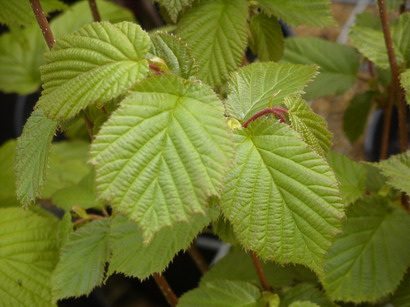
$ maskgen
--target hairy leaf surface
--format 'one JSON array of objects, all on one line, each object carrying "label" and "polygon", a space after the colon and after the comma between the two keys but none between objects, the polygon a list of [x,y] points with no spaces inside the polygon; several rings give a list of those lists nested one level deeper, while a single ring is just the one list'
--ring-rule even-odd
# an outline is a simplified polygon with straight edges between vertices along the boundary
[{"label": "hairy leaf surface", "polygon": [[373,165],[380,169],[382,173],[387,179],[387,183],[397,189],[405,192],[410,195],[410,151],[405,152],[405,153],[393,156],[386,160],[384,160],[379,163]]},{"label": "hairy leaf surface", "polygon": [[347,218],[344,223],[344,230],[331,247],[326,257],[325,267],[324,288],[333,300],[348,301],[358,303],[366,301],[375,301],[393,291],[399,284],[406,270],[410,264],[410,216],[400,208],[391,206],[383,198],[369,197],[349,207],[347,213]]},{"label": "hairy leaf surface", "polygon": [[199,1],[191,8],[184,13],[178,24],[177,35],[187,42],[199,67],[199,78],[202,80],[215,87],[222,85],[227,79],[230,72],[234,71],[240,65],[246,48],[248,33],[247,25],[248,9],[247,2],[240,0],[217,0],[213,1]]},{"label": "hairy leaf surface", "polygon": [[257,112],[268,107],[280,104],[286,96],[293,94],[303,94],[303,90],[307,83],[312,80],[316,73],[316,67],[303,65],[289,64],[265,63],[256,63],[247,66],[234,73],[229,83],[229,94],[226,103],[227,110],[230,115],[240,120],[246,120]]},{"label": "hairy leaf surface", "polygon": [[214,195],[219,195],[223,178],[232,158],[233,148],[227,126],[224,119],[222,104],[213,92],[205,85],[184,80],[174,75],[169,74],[150,78],[139,83],[133,90],[133,94],[122,101],[121,106],[102,127],[91,148],[92,163],[96,165],[97,177],[97,188],[102,198],[110,202],[113,207],[124,213],[141,226],[146,243],[163,227],[170,226],[177,222],[188,221],[194,214],[203,213],[207,206],[208,198]]},{"label": "hairy leaf surface", "polygon": [[174,23],[176,22],[179,14],[183,9],[190,6],[194,0],[156,0],[161,6],[165,7],[169,15],[169,16]]},{"label": "hairy leaf surface", "polygon": [[236,164],[231,170],[227,177],[221,204],[222,209],[234,227],[235,233],[244,247],[255,251],[262,259],[271,260],[281,263],[302,263],[320,274],[323,257],[334,237],[340,230],[340,220],[343,216],[343,208],[334,175],[324,159],[310,149],[300,138],[297,132],[285,125],[272,120],[259,119],[244,129],[236,130],[235,139],[237,146]]},{"label": "hairy leaf surface", "polygon": [[45,54],[47,64],[41,67],[42,82],[44,82],[42,95],[37,106],[43,109],[48,117],[57,120],[72,118],[80,111],[88,106],[96,103],[101,104],[122,94],[137,81],[145,77],[148,71],[147,62],[145,56],[150,47],[149,37],[138,25],[127,22],[123,22],[113,25],[107,22],[101,22],[88,25],[77,31],[60,38],[54,46],[51,52]]}]

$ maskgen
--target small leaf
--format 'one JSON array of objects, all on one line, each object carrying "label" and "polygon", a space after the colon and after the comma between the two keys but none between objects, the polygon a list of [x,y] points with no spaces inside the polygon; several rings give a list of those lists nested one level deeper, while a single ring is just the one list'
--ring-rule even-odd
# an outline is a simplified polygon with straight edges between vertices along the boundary
[{"label": "small leaf", "polygon": [[215,1],[198,1],[189,9],[184,13],[178,24],[177,35],[187,42],[199,67],[199,78],[214,87],[219,87],[227,80],[229,73],[237,69],[241,63],[247,44],[248,30],[247,26],[248,8],[246,1],[238,0],[217,0]]},{"label": "small leaf", "polygon": [[260,61],[278,61],[282,57],[284,49],[284,39],[282,31],[281,26],[278,21],[278,19],[274,17],[270,17],[263,13],[260,13],[251,17],[250,26],[251,34],[250,47],[253,53],[257,55],[257,56]]},{"label": "small leaf", "polygon": [[145,77],[148,71],[147,62],[144,58],[150,47],[149,37],[138,25],[127,22],[123,22],[113,25],[107,22],[101,22],[88,25],[77,31],[59,39],[50,52],[46,53],[46,65],[41,67],[42,81],[44,82],[42,95],[36,107],[42,108],[48,117],[57,121],[74,117],[78,112],[93,104],[102,104],[124,93],[131,85]]},{"label": "small leaf", "polygon": [[338,306],[329,300],[326,294],[318,289],[315,285],[307,283],[302,283],[293,287],[285,288],[281,296],[281,307],[290,306],[295,302],[300,301],[308,301],[316,304],[322,307],[333,307]]},{"label": "small leaf", "polygon": [[156,0],[161,6],[165,7],[167,11],[169,16],[174,23],[176,23],[179,14],[182,10],[191,5],[194,0]]},{"label": "small leaf", "polygon": [[407,69],[405,72],[400,75],[401,82],[401,86],[405,89],[406,93],[406,99],[408,104],[410,104],[410,69]]},{"label": "small leaf", "polygon": [[250,283],[239,281],[230,281],[219,280],[210,282],[203,284],[199,287],[184,294],[179,300],[178,307],[190,307],[194,306],[199,307],[215,307],[219,306],[230,307],[255,307],[260,306],[257,301],[261,298],[261,294],[258,288]]},{"label": "small leaf", "polygon": [[323,283],[325,289],[332,299],[357,303],[364,302],[374,302],[395,290],[410,264],[410,216],[400,208],[391,206],[385,200],[375,197],[368,197],[348,207],[347,218],[344,223],[344,230],[331,247],[326,257],[325,268],[325,275]]},{"label": "small leaf", "polygon": [[110,219],[101,219],[90,222],[71,234],[61,252],[60,259],[54,272],[52,279],[53,288],[52,290],[53,300],[57,300],[70,297],[78,297],[82,295],[89,294],[94,287],[102,283],[104,276],[104,268],[109,256],[108,241],[108,237],[110,229]]},{"label": "small leaf", "polygon": [[255,63],[242,68],[234,73],[229,83],[229,94],[226,102],[227,112],[232,116],[242,121],[246,120],[257,112],[271,106],[280,104],[286,96],[293,94],[302,94],[304,88],[309,81],[311,81],[316,74],[316,67],[312,66],[289,64],[265,63]]}]

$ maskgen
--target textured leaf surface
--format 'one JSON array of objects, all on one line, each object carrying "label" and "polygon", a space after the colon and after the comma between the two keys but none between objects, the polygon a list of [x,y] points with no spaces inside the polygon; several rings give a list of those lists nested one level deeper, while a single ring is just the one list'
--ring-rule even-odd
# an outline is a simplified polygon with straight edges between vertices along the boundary
[{"label": "textured leaf surface", "polygon": [[108,271],[109,276],[115,272],[122,273],[128,276],[136,277],[142,280],[149,277],[152,273],[160,273],[164,270],[179,251],[187,249],[193,240],[200,231],[209,224],[210,220],[209,215],[197,214],[192,217],[191,222],[179,222],[170,227],[166,227],[160,230],[149,244],[143,245],[143,233],[135,222],[128,220],[125,216],[121,215],[116,216],[112,223],[112,233],[110,238],[112,249],[112,254]]},{"label": "textured leaf surface", "polygon": [[233,225],[235,233],[245,248],[254,250],[262,259],[273,260],[280,263],[297,263],[304,264],[320,274],[322,260],[327,249],[340,229],[340,220],[343,216],[343,206],[339,197],[336,180],[330,168],[322,158],[311,150],[300,138],[298,134],[288,126],[275,121],[260,119],[250,124],[247,129],[237,130],[235,137],[237,148],[236,164],[231,170],[227,177],[221,204],[224,213]]},{"label": "textured leaf surface", "polygon": [[353,48],[315,37],[294,37],[285,40],[285,51],[283,61],[299,64],[315,64],[320,66],[319,74],[311,84],[306,88],[305,99],[313,99],[318,97],[336,94],[342,94],[352,86],[356,80],[359,66],[359,59],[358,55]]},{"label": "textured leaf surface", "polygon": [[330,249],[326,257],[325,268],[325,276],[323,282],[326,291],[332,299],[353,302],[375,301],[393,291],[399,284],[407,268],[410,264],[410,216],[400,208],[391,206],[382,199],[369,197],[349,207],[347,213],[347,218],[344,223],[344,231],[336,240]]},{"label": "textured leaf surface", "polygon": [[134,93],[122,101],[121,106],[111,117],[101,129],[91,148],[92,163],[96,165],[97,177],[97,188],[102,198],[110,202],[116,208],[141,225],[145,240],[149,241],[155,233],[165,226],[172,226],[175,222],[188,221],[195,213],[203,213],[207,205],[208,198],[219,193],[225,173],[232,157],[233,150],[228,129],[223,116],[223,106],[214,93],[204,85],[184,80],[174,75],[167,74],[141,81],[134,89]]},{"label": "textured leaf surface", "polygon": [[286,307],[297,301],[308,301],[316,304],[322,307],[333,307],[337,305],[330,301],[326,294],[318,289],[314,284],[305,283],[301,283],[293,287],[285,288],[281,296],[280,307]]},{"label": "textured leaf surface", "polygon": [[144,58],[150,47],[149,37],[138,25],[127,22],[123,22],[113,25],[107,22],[101,22],[88,25],[77,31],[60,38],[54,46],[51,52],[45,54],[46,64],[41,67],[42,82],[44,82],[42,95],[37,106],[43,109],[47,116],[56,120],[72,118],[80,111],[90,105],[97,103],[101,104],[122,94],[133,84],[144,77],[148,71],[147,62]]},{"label": "textured leaf surface", "polygon": [[250,283],[239,281],[228,281],[218,280],[216,281],[210,282],[203,284],[198,288],[190,291],[186,293],[180,298],[178,306],[181,307],[189,307],[193,306],[202,307],[218,307],[216,306],[237,307],[244,306],[248,307],[259,306],[258,301],[261,297],[261,293],[257,287]]},{"label": "textured leaf surface", "polygon": [[163,32],[157,32],[151,36],[152,45],[151,52],[152,54],[164,60],[171,71],[176,74],[182,77],[187,79],[191,76],[197,73],[198,68],[195,64],[194,59],[191,52],[183,41],[171,34]]},{"label": "textured leaf surface", "polygon": [[169,16],[173,22],[176,22],[179,14],[183,9],[190,6],[194,0],[155,0],[159,3],[164,7],[165,7],[169,15]]},{"label": "textured leaf surface", "polygon": [[406,93],[406,99],[408,104],[410,104],[410,69],[407,69],[405,72],[400,75],[401,80],[401,84],[404,89],[405,89]]},{"label": "textured leaf surface", "polygon": [[187,42],[199,67],[199,78],[204,81],[215,87],[222,85],[227,80],[228,74],[238,68],[241,63],[247,43],[248,31],[247,27],[248,7],[246,2],[241,0],[216,0],[214,1],[202,1],[198,2],[190,9],[185,12],[178,24],[177,35]]},{"label": "textured leaf surface", "polygon": [[89,294],[94,287],[102,283],[104,276],[104,268],[105,264],[108,260],[109,254],[108,237],[110,229],[110,219],[101,219],[93,221],[74,232],[69,236],[68,240],[62,249],[59,261],[52,277],[52,294],[54,300],[70,297],[77,297],[85,294]]},{"label": "textured leaf surface", "polygon": [[366,170],[364,166],[353,161],[341,154],[334,152],[330,152],[327,158],[329,164],[332,168],[339,182],[339,186],[340,194],[346,205],[354,202],[363,196],[365,192],[366,186],[367,174]]},{"label": "textured leaf surface", "polygon": [[304,100],[298,97],[285,97],[284,103],[289,112],[288,114],[290,121],[291,127],[301,134],[305,142],[321,156],[326,156],[332,144],[332,133],[327,128],[327,124],[324,118],[315,113]]},{"label": "textured leaf surface", "polygon": [[0,209],[0,280],[1,306],[53,306],[51,299],[51,275],[58,258],[58,248],[55,234],[56,230],[56,224],[54,219],[41,217],[29,211],[25,211],[20,208],[9,208],[5,209]]},{"label": "textured leaf surface", "polygon": [[304,24],[305,25],[321,27],[332,24],[333,23],[332,14],[330,6],[330,1],[326,0],[308,0],[310,1],[302,0],[257,0],[257,2],[262,9],[268,14],[274,15],[291,25],[295,26]]},{"label": "textured leaf surface", "polygon": [[31,115],[24,127],[23,132],[17,143],[16,152],[16,173],[17,187],[16,191],[19,201],[25,206],[33,202],[39,196],[45,180],[46,170],[52,140],[57,128],[57,123],[47,118],[44,114],[42,110],[36,110]]},{"label": "textured leaf surface", "polygon": [[289,64],[263,63],[256,63],[247,66],[234,73],[229,83],[229,94],[226,103],[227,110],[230,115],[240,120],[246,120],[257,112],[265,108],[282,103],[285,97],[292,94],[302,94],[305,86],[316,74],[316,67],[303,65]]},{"label": "textured leaf surface", "polygon": [[405,153],[393,156],[388,159],[381,162],[373,165],[377,167],[381,170],[383,175],[387,178],[387,183],[397,189],[405,192],[410,195],[410,151],[405,152]]},{"label": "textured leaf surface", "polygon": [[264,13],[260,13],[251,17],[250,25],[251,35],[250,46],[253,53],[257,55],[258,59],[261,61],[278,61],[282,57],[284,49],[284,40],[282,30],[277,18],[268,16]]},{"label": "textured leaf surface", "polygon": [[15,174],[14,170],[15,160],[15,156],[16,140],[9,140],[3,144],[0,148],[0,207],[18,206],[20,205],[16,197]]}]

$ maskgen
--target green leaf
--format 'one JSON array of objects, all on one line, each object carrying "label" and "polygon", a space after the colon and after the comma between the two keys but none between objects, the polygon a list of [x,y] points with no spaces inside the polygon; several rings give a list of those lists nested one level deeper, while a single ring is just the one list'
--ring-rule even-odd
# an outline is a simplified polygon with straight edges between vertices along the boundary
[{"label": "green leaf", "polygon": [[179,300],[178,307],[190,307],[194,306],[199,307],[215,307],[219,306],[230,307],[241,307],[239,306],[247,307],[260,306],[257,301],[261,298],[261,294],[258,288],[250,283],[239,281],[230,281],[219,280],[211,282],[203,284],[199,287],[184,294]]},{"label": "green leaf", "polygon": [[150,36],[152,43],[151,52],[153,55],[163,59],[166,63],[169,69],[174,73],[182,77],[187,79],[193,75],[197,74],[198,68],[195,64],[194,59],[191,52],[183,41],[171,34],[163,32],[157,32]]},{"label": "green leaf", "polygon": [[405,89],[406,93],[406,99],[408,104],[410,104],[410,69],[408,69],[400,75],[401,86]]},{"label": "green leaf", "polygon": [[345,134],[351,143],[355,143],[364,132],[369,114],[372,106],[375,93],[369,91],[355,95],[349,103],[349,105],[344,114],[343,119],[343,129]]},{"label": "green leaf", "polygon": [[178,18],[179,13],[185,8],[190,6],[194,0],[156,0],[157,2],[167,10],[169,16],[174,23],[176,23]]},{"label": "green leaf", "polygon": [[177,35],[187,42],[199,67],[199,78],[202,80],[215,87],[221,86],[227,80],[229,73],[237,69],[241,63],[247,43],[248,31],[247,25],[248,7],[246,1],[238,0],[216,0],[214,1],[203,1],[197,2],[188,10],[184,13],[178,24]]},{"label": "green leaf", "polygon": [[318,27],[323,27],[334,23],[330,6],[330,1],[326,0],[311,0],[307,1],[303,0],[257,0],[257,4],[269,15],[274,15],[289,24],[295,26],[302,25],[306,25]]},{"label": "green leaf", "polygon": [[16,141],[14,140],[9,140],[3,144],[0,148],[0,207],[5,207],[18,206],[20,205],[16,197],[15,174],[14,170],[15,158],[14,160],[15,155]]},{"label": "green leaf", "polygon": [[250,47],[253,53],[257,55],[258,59],[261,61],[278,61],[282,57],[284,49],[284,39],[281,27],[276,17],[270,17],[263,13],[260,13],[251,17],[250,26],[251,34],[250,43]]},{"label": "green leaf", "polygon": [[47,165],[52,140],[57,128],[57,123],[47,118],[44,114],[42,110],[36,110],[31,115],[24,127],[23,132],[17,143],[16,152],[16,188],[17,197],[24,206],[31,204],[40,195],[44,185]]},{"label": "green leaf", "polygon": [[51,52],[45,53],[46,64],[41,67],[42,82],[44,82],[42,95],[36,106],[43,109],[47,116],[57,121],[74,117],[80,111],[93,104],[102,104],[122,94],[136,82],[144,78],[148,71],[147,62],[144,58],[150,47],[149,37],[138,25],[127,22],[123,22],[113,25],[107,22],[101,22],[88,25],[73,33],[62,37],[55,44]]},{"label": "green leaf", "polygon": [[358,303],[366,301],[373,302],[396,289],[405,272],[410,264],[410,216],[400,208],[391,206],[384,199],[373,197],[369,197],[359,201],[354,205],[348,207],[347,218],[344,223],[344,230],[331,247],[326,257],[325,268],[325,275],[323,283],[325,289],[332,299]]},{"label": "green leaf", "polygon": [[205,85],[188,81],[171,74],[167,74],[147,79],[139,83],[132,94],[122,101],[121,106],[102,127],[91,148],[92,163],[96,166],[97,186],[100,196],[141,226],[146,244],[163,227],[172,225],[177,222],[188,221],[194,214],[204,213],[210,196],[218,196],[222,186],[222,182],[233,155],[233,148],[229,132],[223,114],[223,106],[215,94]]},{"label": "green leaf", "polygon": [[218,219],[214,222],[212,224],[212,229],[213,231],[223,242],[233,244],[237,244],[239,243],[233,231],[232,224],[221,214]]},{"label": "green leaf", "polygon": [[346,205],[353,203],[364,195],[366,187],[367,175],[366,170],[364,166],[351,160],[344,155],[331,151],[327,157],[329,165],[331,166],[339,182],[339,186],[340,194]]},{"label": "green leaf", "polygon": [[291,307],[320,307],[320,305],[318,305],[309,301],[296,301],[292,303],[288,306]]},{"label": "green leaf", "polygon": [[52,296],[55,301],[61,299],[69,297],[77,297],[85,294],[89,294],[94,287],[102,283],[104,276],[104,268],[109,256],[108,238],[110,229],[110,219],[101,219],[90,222],[71,234],[68,239],[61,252],[60,258],[52,278]]},{"label": "green leaf", "polygon": [[397,189],[405,192],[410,195],[410,151],[405,152],[405,153],[393,156],[386,160],[384,160],[379,163],[372,164],[381,170],[383,175],[387,178],[387,183]]},{"label": "green leaf", "polygon": [[235,139],[237,146],[236,165],[232,168],[227,177],[221,203],[222,210],[233,226],[236,236],[245,248],[255,251],[262,259],[271,260],[281,263],[296,263],[303,264],[321,274],[323,257],[333,238],[340,230],[340,220],[343,216],[343,205],[338,194],[337,184],[334,175],[324,159],[310,149],[300,138],[297,132],[285,125],[273,120],[258,119],[245,129],[236,130]]},{"label": "green leaf", "polygon": [[55,234],[56,232],[56,223],[55,219],[41,217],[29,211],[25,211],[20,208],[4,208],[0,210],[0,274],[1,306],[54,306],[51,301],[51,275],[58,258],[58,248]]},{"label": "green leaf", "polygon": [[281,302],[280,306],[283,307],[291,306],[294,303],[298,301],[309,301],[318,305],[322,307],[332,307],[337,306],[327,297],[325,293],[319,290],[315,285],[307,283],[302,283],[293,287],[285,288],[281,296]]},{"label": "green leaf", "polygon": [[115,273],[123,273],[127,276],[137,277],[141,280],[148,278],[151,274],[163,272],[174,257],[179,251],[187,249],[199,232],[211,222],[209,216],[201,214],[197,214],[192,217],[191,222],[182,222],[176,223],[172,226],[163,228],[158,232],[150,243],[146,245],[143,242],[143,233],[135,222],[130,221],[124,215],[119,215],[114,218],[112,224],[112,232],[110,237],[112,248],[112,254],[108,271],[108,275]]},{"label": "green leaf", "polygon": [[66,211],[63,216],[58,225],[57,233],[57,237],[59,244],[60,250],[64,245],[65,247],[67,240],[68,242],[69,237],[74,230],[73,228],[72,217],[70,211]]},{"label": "green leaf", "polygon": [[297,64],[315,64],[320,67],[319,71],[320,73],[310,85],[306,89],[305,99],[312,99],[324,96],[336,94],[339,95],[351,88],[356,80],[359,67],[359,57],[355,50],[351,47],[328,41],[314,37],[293,37],[285,40],[285,51],[283,59],[284,61]]},{"label": "green leaf", "polygon": [[396,53],[402,54],[407,66],[410,64],[410,13],[401,14],[397,22],[392,25],[392,38],[394,42],[395,42],[397,46],[399,51],[395,50]]},{"label": "green leaf", "polygon": [[289,64],[265,63],[255,63],[242,68],[233,74],[229,84],[229,94],[226,103],[227,111],[229,115],[243,121],[247,119],[259,111],[271,106],[281,104],[286,96],[293,94],[302,94],[305,86],[316,74],[316,67],[312,66]]},{"label": "green leaf", "polygon": [[291,127],[297,131],[308,145],[321,156],[326,156],[332,144],[332,133],[327,128],[327,124],[324,118],[313,112],[313,111],[305,101],[299,97],[293,97],[289,96],[285,98],[284,103],[288,110],[288,114],[290,121]]},{"label": "green leaf", "polygon": [[408,273],[401,283],[399,287],[392,297],[391,296],[390,303],[394,305],[392,306],[399,307],[409,307],[410,305],[410,276]]}]

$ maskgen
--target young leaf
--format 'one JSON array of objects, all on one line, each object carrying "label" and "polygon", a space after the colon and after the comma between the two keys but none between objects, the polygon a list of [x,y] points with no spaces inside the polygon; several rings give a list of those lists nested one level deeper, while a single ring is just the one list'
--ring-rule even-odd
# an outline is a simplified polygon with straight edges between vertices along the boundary
[{"label": "young leaf", "polygon": [[366,125],[369,113],[371,109],[374,96],[374,92],[367,91],[363,93],[357,94],[349,103],[349,105],[344,114],[343,121],[343,128],[344,132],[351,143],[356,142],[363,133]]},{"label": "young leaf", "polygon": [[226,102],[227,112],[232,116],[242,121],[244,121],[259,111],[271,106],[280,104],[286,96],[293,94],[302,94],[304,88],[309,81],[311,81],[316,74],[316,67],[312,66],[289,64],[265,63],[256,63],[247,66],[234,73],[229,83],[229,94]]},{"label": "young leaf", "polygon": [[179,13],[185,8],[190,6],[194,0],[156,0],[161,6],[165,7],[167,11],[169,16],[174,23],[176,23]]},{"label": "young leaf", "polygon": [[53,306],[51,299],[51,275],[58,258],[58,247],[55,234],[56,232],[56,224],[55,219],[41,217],[30,211],[25,211],[20,208],[4,208],[0,210],[0,274],[1,306]]},{"label": "young leaf", "polygon": [[179,301],[178,307],[189,307],[193,306],[200,307],[215,307],[219,306],[232,307],[255,307],[259,306],[258,301],[261,297],[261,293],[257,287],[250,283],[239,281],[234,281],[216,280],[216,281],[205,283],[199,287],[184,294]]},{"label": "young leaf", "polygon": [[333,24],[332,14],[330,6],[330,1],[326,0],[312,0],[308,1],[294,0],[257,0],[257,4],[269,15],[274,15],[281,19],[285,22],[294,26],[305,25],[321,27]]},{"label": "young leaf", "polygon": [[285,288],[281,296],[281,306],[285,307],[290,305],[295,302],[300,301],[309,301],[318,305],[322,307],[333,307],[338,306],[329,300],[326,294],[318,289],[315,285],[307,283],[302,283],[293,287]]},{"label": "young leaf", "polygon": [[351,47],[328,41],[314,37],[294,37],[285,40],[285,51],[283,59],[284,61],[297,64],[315,64],[320,66],[320,73],[315,79],[306,89],[305,99],[312,99],[324,96],[336,94],[342,94],[352,86],[356,80],[359,67],[359,58],[357,52]]},{"label": "young leaf", "polygon": [[260,61],[278,61],[282,57],[284,49],[284,39],[281,27],[276,17],[270,17],[265,14],[261,12],[259,14],[252,16],[250,23],[251,36],[250,41],[250,47],[253,53],[257,56]]},{"label": "young leaf", "polygon": [[288,110],[289,120],[290,118],[291,127],[301,134],[305,142],[321,156],[326,156],[332,144],[332,133],[328,130],[326,121],[320,116],[313,112],[313,111],[305,101],[299,97],[287,96],[289,97],[285,97],[284,103]]},{"label": "young leaf", "polygon": [[326,251],[341,228],[340,220],[343,216],[343,208],[334,175],[324,159],[310,149],[300,138],[299,134],[286,125],[270,120],[259,119],[244,129],[235,131],[235,138],[237,146],[236,164],[228,174],[221,203],[222,210],[233,226],[237,237],[244,247],[255,251],[262,259],[273,260],[279,263],[301,263],[319,273],[322,269],[322,261]]},{"label": "young leaf", "polygon": [[367,174],[366,170],[364,166],[349,159],[345,156],[331,151],[328,156],[328,161],[334,172],[339,183],[340,194],[346,205],[353,203],[364,195],[366,187]]},{"label": "young leaf", "polygon": [[37,106],[43,109],[47,116],[57,121],[74,117],[80,111],[93,104],[102,104],[124,93],[131,85],[145,77],[148,71],[147,62],[145,56],[150,47],[149,37],[138,25],[127,22],[123,22],[113,25],[107,22],[101,22],[88,25],[73,33],[62,37],[56,43],[51,52],[45,53],[46,64],[41,67],[42,81],[44,82],[42,95]]},{"label": "young leaf", "polygon": [[102,283],[104,276],[104,268],[109,256],[108,238],[110,229],[110,219],[101,219],[90,222],[71,234],[61,252],[60,258],[52,277],[52,296],[55,301],[69,297],[77,297],[85,294],[89,294],[94,287]]},{"label": "young leaf", "polygon": [[15,173],[14,169],[15,161],[15,156],[16,140],[10,140],[1,145],[0,150],[0,207],[5,207],[18,206],[20,205],[16,198]]},{"label": "young leaf", "polygon": [[400,75],[401,83],[402,87],[405,89],[406,93],[406,99],[408,104],[410,104],[410,69],[407,69],[405,72]]},{"label": "young leaf", "polygon": [[171,34],[163,32],[157,32],[151,35],[152,46],[150,51],[153,55],[163,59],[166,63],[169,69],[174,73],[181,76],[183,78],[187,79],[191,76],[197,74],[198,67],[196,66],[193,58],[191,52],[183,41]]},{"label": "young leaf", "polygon": [[238,0],[217,0],[215,1],[203,1],[197,2],[188,10],[184,13],[178,24],[177,35],[187,42],[199,67],[199,78],[204,81],[215,87],[221,86],[227,79],[229,73],[238,68],[241,63],[247,43],[248,31],[247,27],[248,7],[246,1]]},{"label": "young leaf", "polygon": [[97,187],[101,197],[111,203],[113,207],[124,213],[141,226],[146,244],[163,227],[172,225],[177,222],[188,221],[195,214],[204,212],[209,197],[219,194],[224,176],[232,158],[233,150],[229,132],[223,116],[223,106],[214,93],[205,85],[188,81],[174,75],[166,74],[144,80],[135,87],[132,94],[122,101],[121,106],[102,127],[91,148],[92,163],[96,165]]},{"label": "young leaf", "polygon": [[332,299],[358,303],[366,301],[373,302],[393,291],[398,285],[410,263],[410,216],[400,208],[391,206],[384,199],[373,197],[369,197],[359,201],[354,205],[349,206],[347,213],[347,218],[344,223],[344,231],[336,240],[326,256],[325,269],[325,275],[323,283],[325,289]]},{"label": "young leaf", "polygon": [[17,197],[22,204],[26,206],[33,202],[39,196],[45,181],[46,169],[52,140],[57,128],[57,123],[47,118],[44,114],[42,110],[36,110],[31,115],[24,127],[23,132],[17,143],[16,152],[16,188]]},{"label": "young leaf", "polygon": [[123,273],[127,276],[131,276],[136,277],[142,280],[147,278],[154,273],[161,273],[168,265],[179,251],[187,249],[199,232],[210,223],[209,215],[197,214],[192,217],[191,222],[179,222],[169,227],[162,228],[148,245],[144,245],[143,240],[143,234],[138,225],[122,215],[117,215],[112,222],[112,232],[110,236],[112,251],[108,273],[110,275],[116,272]]}]

